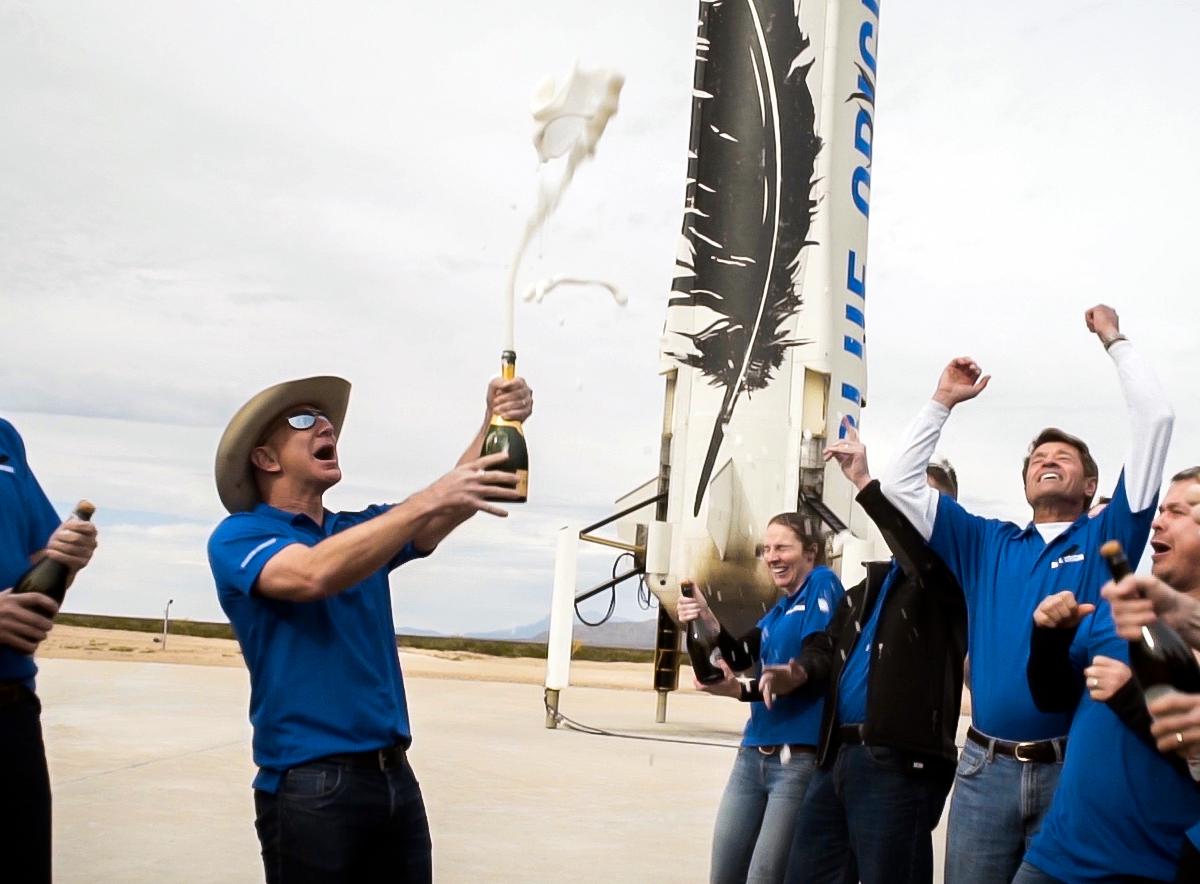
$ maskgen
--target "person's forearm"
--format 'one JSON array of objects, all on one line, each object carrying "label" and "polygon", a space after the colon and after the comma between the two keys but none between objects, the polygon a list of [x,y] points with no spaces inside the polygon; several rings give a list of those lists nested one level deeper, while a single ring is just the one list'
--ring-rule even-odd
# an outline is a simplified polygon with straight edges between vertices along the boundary
[{"label": "person's forearm", "polygon": [[383,567],[420,534],[437,509],[424,490],[416,494],[373,519],[332,535],[311,547],[294,544],[283,550],[268,562],[257,582],[258,591],[266,596],[299,601],[309,601],[333,596],[355,585]]},{"label": "person's forearm", "polygon": [[1125,488],[1131,511],[1140,512],[1150,505],[1160,485],[1173,427],[1174,413],[1165,391],[1151,366],[1128,340],[1118,340],[1107,349],[1116,366],[1119,380],[1128,409],[1131,437],[1131,448],[1125,464]]},{"label": "person's forearm", "polygon": [[[433,551],[453,530],[473,516],[473,511],[444,513],[430,518],[413,540],[414,544],[421,552],[428,553]],[[480,428],[456,463],[456,466],[461,466],[479,457],[490,422],[490,414],[487,414]]]},{"label": "person's forearm", "polygon": [[1038,709],[1044,712],[1064,712],[1074,709],[1082,695],[1084,684],[1083,676],[1075,668],[1070,658],[1070,648],[1077,632],[1077,627],[1054,628],[1036,626],[1032,629],[1030,651],[1026,669],[1026,676],[1032,698]]},{"label": "person's forearm", "polygon": [[821,693],[827,688],[832,667],[832,656],[833,650],[832,639],[815,643],[805,642],[798,662],[806,675],[805,686],[813,693]]},{"label": "person's forearm", "polygon": [[936,448],[942,428],[951,411],[944,405],[932,400],[922,407],[901,438],[898,455],[885,471],[880,481],[883,492],[927,541],[931,537],[937,510],[937,493],[928,486],[926,470]]},{"label": "person's forearm", "polygon": [[880,489],[879,483],[870,483],[861,489],[855,499],[879,529],[883,538],[896,560],[909,578],[921,581],[936,591],[950,590],[961,596],[961,591],[954,580],[946,579],[927,580],[934,575],[947,575],[945,566],[917,529]]},{"label": "person's forearm", "polygon": [[479,457],[487,433],[490,425],[491,415],[489,413],[485,415],[481,426],[456,463],[456,466],[461,466]]}]

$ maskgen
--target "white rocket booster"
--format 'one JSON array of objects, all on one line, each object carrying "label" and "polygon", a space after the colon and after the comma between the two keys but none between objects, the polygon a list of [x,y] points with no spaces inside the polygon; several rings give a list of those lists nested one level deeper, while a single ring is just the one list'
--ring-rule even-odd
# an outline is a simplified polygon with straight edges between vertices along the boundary
[{"label": "white rocket booster", "polygon": [[[837,439],[843,418],[857,426],[866,397],[865,337],[867,240],[875,99],[878,0],[700,0],[687,191],[683,227],[661,350],[666,387],[659,476],[617,501],[620,512],[578,532],[569,527],[560,534],[546,678],[547,727],[556,727],[559,692],[569,683],[572,605],[642,573],[661,604],[654,667],[659,721],[665,721],[667,694],[677,686],[679,652],[673,614],[680,579],[691,576],[704,588],[723,625],[736,635],[752,626],[778,595],[755,552],[766,523],[776,513],[799,510],[838,543],[833,560],[847,586],[860,580],[863,561],[887,552],[836,465],[822,463],[821,452],[828,440]],[[573,598],[576,537],[633,553],[634,569]],[[613,541],[592,532],[615,521],[621,540]]]},{"label": "white rocket booster", "polygon": [[867,244],[879,8],[877,0],[701,0],[687,203],[675,280],[662,343],[663,373],[667,379],[662,470],[657,487],[667,492],[665,513],[651,524],[646,551],[647,583],[672,608],[680,578],[691,575],[708,584],[710,600],[730,627],[749,626],[773,600],[775,592],[754,554],[765,525],[776,512],[806,510],[831,534],[841,532],[843,581],[856,580],[874,545],[868,520],[853,504],[854,491],[835,466],[821,461],[822,447],[838,435],[843,418],[857,426],[867,393],[865,333]]}]

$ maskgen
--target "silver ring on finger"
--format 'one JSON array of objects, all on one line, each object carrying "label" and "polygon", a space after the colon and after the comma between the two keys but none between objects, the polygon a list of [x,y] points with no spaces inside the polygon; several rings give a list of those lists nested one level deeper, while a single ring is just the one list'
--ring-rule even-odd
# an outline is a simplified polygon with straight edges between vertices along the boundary
[{"label": "silver ring on finger", "polygon": [[1181,745],[1184,743],[1184,738],[1182,732],[1176,731],[1175,735],[1177,743]]},{"label": "silver ring on finger", "polygon": [[1088,685],[1089,689],[1095,689],[1099,687],[1099,679],[1094,676],[1088,678]]}]

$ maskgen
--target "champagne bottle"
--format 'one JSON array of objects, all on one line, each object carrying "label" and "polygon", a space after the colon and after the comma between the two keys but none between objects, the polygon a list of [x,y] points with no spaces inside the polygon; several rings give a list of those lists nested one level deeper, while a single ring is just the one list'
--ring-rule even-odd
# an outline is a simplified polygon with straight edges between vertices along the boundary
[{"label": "champagne bottle", "polygon": [[[1172,690],[1200,694],[1200,668],[1191,649],[1178,633],[1162,622],[1156,622],[1141,627],[1141,637],[1129,645],[1130,666],[1149,702]],[[1104,544],[1100,551],[1107,562],[1114,581],[1119,581],[1132,572],[1119,542],[1114,540]]]},{"label": "champagne bottle", "polygon": [[[44,556],[21,576],[13,587],[13,593],[39,592],[51,597],[61,605],[64,598],[71,571],[67,566],[48,557]],[[84,500],[78,503],[74,513],[75,518],[85,521],[90,521],[96,507],[88,501]]]},{"label": "champagne bottle", "polygon": [[[506,451],[509,457],[496,468],[508,472],[515,473],[518,479],[516,489],[521,496],[517,499],[505,499],[505,503],[521,503],[527,501],[529,468],[527,447],[521,422],[506,420],[493,412],[480,455],[487,455]],[[503,379],[510,380],[515,377],[516,353],[511,350],[504,350],[501,359],[501,375]]]},{"label": "champagne bottle", "polygon": [[[695,677],[703,684],[710,685],[724,680],[726,674],[715,662],[719,652],[717,648],[717,634],[702,617],[687,623],[686,644]],[[685,580],[680,583],[680,594],[688,599],[694,597],[694,583]]]}]

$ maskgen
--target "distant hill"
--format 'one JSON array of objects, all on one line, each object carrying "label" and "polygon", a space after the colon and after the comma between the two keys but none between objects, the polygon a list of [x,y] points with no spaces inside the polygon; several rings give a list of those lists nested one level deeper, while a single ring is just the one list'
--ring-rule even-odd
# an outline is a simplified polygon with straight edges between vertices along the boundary
[{"label": "distant hill", "polygon": [[401,635],[419,637],[442,637],[443,633],[437,631],[412,627],[402,626],[396,628],[396,634]]},{"label": "distant hill", "polygon": [[529,641],[536,640],[539,635],[545,636],[549,626],[549,615],[533,623],[512,627],[508,629],[468,633],[463,637],[492,640],[513,641]]},{"label": "distant hill", "polygon": [[[640,621],[627,621],[614,619],[600,626],[590,628],[576,621],[573,633],[575,639],[587,645],[599,647],[649,649],[654,648],[657,629],[657,618]],[[539,634],[535,640],[541,642],[548,640],[548,631]]]},{"label": "distant hill", "polygon": [[[588,627],[578,621],[574,622],[573,633],[575,640],[597,647],[646,649],[654,647],[657,623],[655,618],[638,621],[631,621],[615,617],[599,627]],[[522,641],[542,643],[548,641],[549,616],[536,622],[501,630],[468,633],[462,636],[466,638],[497,641]],[[401,627],[396,630],[399,635],[438,637],[450,637],[445,633],[417,628]]]}]

